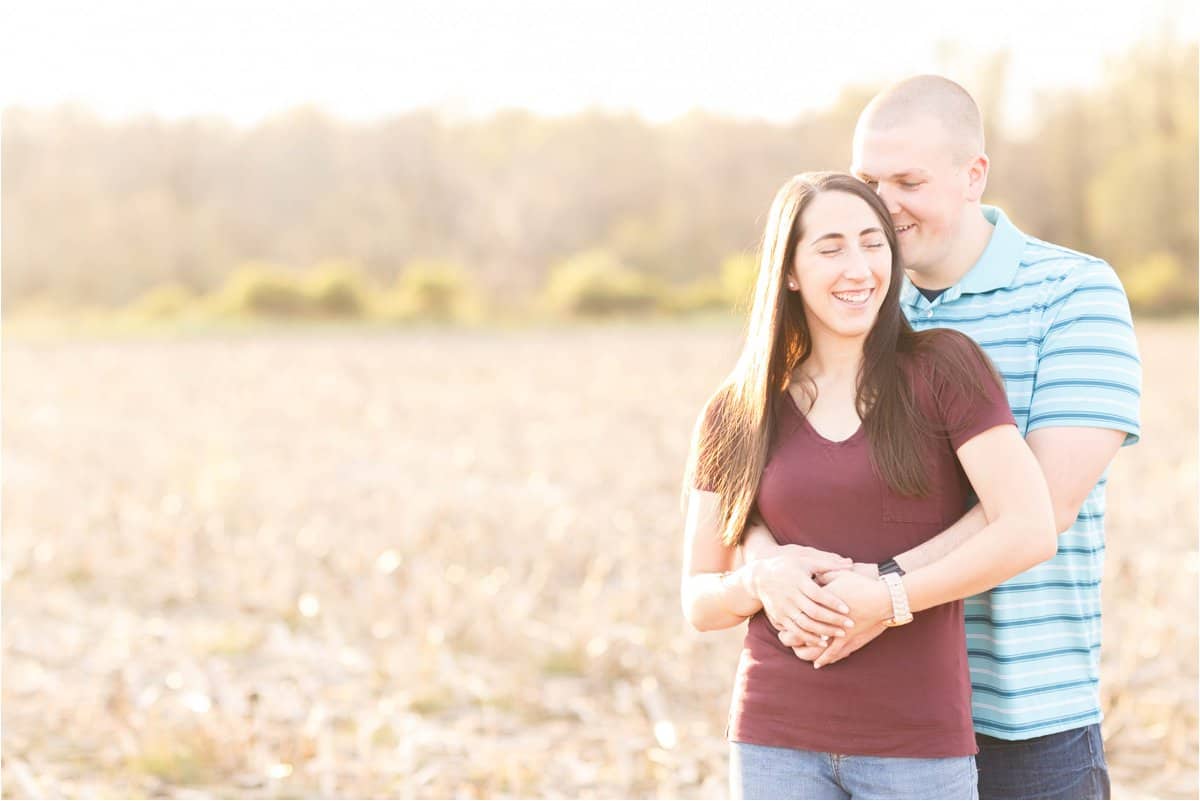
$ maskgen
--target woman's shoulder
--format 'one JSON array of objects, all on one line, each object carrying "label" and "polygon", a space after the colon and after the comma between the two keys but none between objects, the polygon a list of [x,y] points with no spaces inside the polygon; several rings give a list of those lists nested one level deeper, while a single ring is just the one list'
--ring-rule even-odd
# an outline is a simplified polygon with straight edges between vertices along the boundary
[{"label": "woman's shoulder", "polygon": [[948,356],[964,356],[982,352],[979,345],[969,336],[957,330],[949,328],[931,328],[917,333],[917,346],[915,350],[915,355],[929,363]]},{"label": "woman's shoulder", "polygon": [[910,354],[910,363],[912,367],[930,378],[943,380],[961,378],[965,375],[977,375],[994,373],[994,368],[990,360],[979,345],[967,335],[957,330],[946,328],[935,328],[920,332],[916,336],[916,346]]},{"label": "woman's shoulder", "polygon": [[964,408],[987,403],[1004,397],[1003,380],[993,364],[977,343],[968,336],[952,329],[938,328],[918,333],[913,348],[907,355],[905,372],[914,394],[914,398],[921,413],[934,418],[961,415]]},{"label": "woman's shoulder", "polygon": [[733,386],[731,381],[725,381],[707,399],[698,416],[697,425],[698,429],[703,432],[712,432],[722,427],[726,420],[732,403]]}]

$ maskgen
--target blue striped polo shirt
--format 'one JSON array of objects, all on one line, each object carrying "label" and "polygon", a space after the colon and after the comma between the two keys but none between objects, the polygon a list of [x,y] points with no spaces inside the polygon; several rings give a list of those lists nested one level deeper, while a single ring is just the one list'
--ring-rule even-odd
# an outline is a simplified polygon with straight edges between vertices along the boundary
[{"label": "blue striped polo shirt", "polygon": [[[995,230],[978,263],[957,283],[930,303],[906,278],[900,301],[915,330],[946,326],[967,334],[982,346],[1002,375],[1016,422],[1023,435],[1040,428],[1070,426],[1116,429],[1126,433],[1125,446],[1139,440],[1141,369],[1127,297],[1113,269],[1105,261],[1022,234],[997,207],[982,207]],[[1099,683],[1106,471],[1087,496],[1071,529],[1059,536],[1057,556],[964,603],[975,731],[1008,740],[1027,739],[1100,722]]]}]

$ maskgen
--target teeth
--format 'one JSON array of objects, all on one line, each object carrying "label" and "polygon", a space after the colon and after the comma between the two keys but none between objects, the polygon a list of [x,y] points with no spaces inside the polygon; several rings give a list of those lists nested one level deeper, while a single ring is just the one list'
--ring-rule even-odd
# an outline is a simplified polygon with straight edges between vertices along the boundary
[{"label": "teeth", "polygon": [[851,292],[833,293],[835,297],[845,302],[854,303],[860,303],[866,300],[870,295],[873,290],[870,289]]},{"label": "teeth", "polygon": [[908,225],[898,226],[894,229],[897,233],[901,233],[910,229],[916,225],[914,224],[906,224]]}]

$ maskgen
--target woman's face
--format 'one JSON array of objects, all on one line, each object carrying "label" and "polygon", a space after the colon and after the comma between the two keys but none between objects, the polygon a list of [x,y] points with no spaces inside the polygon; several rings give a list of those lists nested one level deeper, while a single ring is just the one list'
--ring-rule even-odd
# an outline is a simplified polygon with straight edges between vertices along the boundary
[{"label": "woman's face", "polygon": [[797,246],[790,282],[796,285],[802,300],[810,332],[814,339],[827,336],[855,339],[865,338],[874,323],[891,280],[892,253],[878,217],[865,201],[847,192],[827,191],[812,198],[799,221],[805,234]]}]

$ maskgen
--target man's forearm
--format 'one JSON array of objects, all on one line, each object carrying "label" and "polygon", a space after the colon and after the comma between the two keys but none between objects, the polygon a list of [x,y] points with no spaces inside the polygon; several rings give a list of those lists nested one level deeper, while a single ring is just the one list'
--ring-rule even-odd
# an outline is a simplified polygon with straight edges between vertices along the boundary
[{"label": "man's forearm", "polygon": [[[926,542],[893,557],[906,572],[911,572],[940,559],[987,526],[987,521],[980,505],[977,504],[954,524]],[[747,563],[773,556],[780,547],[769,530],[761,520],[755,519],[747,528],[740,549],[743,560]]]},{"label": "man's forearm", "polygon": [[[1026,440],[1038,461],[1047,482],[1056,520],[1056,529],[1060,534],[1068,530],[1075,520],[1081,505],[1119,449],[1124,439],[1124,432],[1104,429],[1048,428],[1028,433]],[[983,529],[987,523],[981,506],[977,504],[951,527],[930,540],[893,558],[907,572],[919,569],[941,558]]]},{"label": "man's forearm", "polygon": [[954,524],[934,537],[911,549],[893,557],[905,572],[912,572],[941,559],[987,526],[987,520],[981,505],[976,504]]},{"label": "man's forearm", "polygon": [[968,536],[956,547],[935,561],[907,572],[903,580],[912,611],[916,612],[986,591],[1053,555],[1054,545],[1053,519],[1048,503],[1044,522],[1032,517],[1005,518],[988,526],[989,533],[979,537]]},{"label": "man's forearm", "polygon": [[770,531],[761,520],[755,518],[747,527],[740,547],[741,557],[745,563],[748,563],[775,555],[775,551],[781,547],[774,538]]}]

